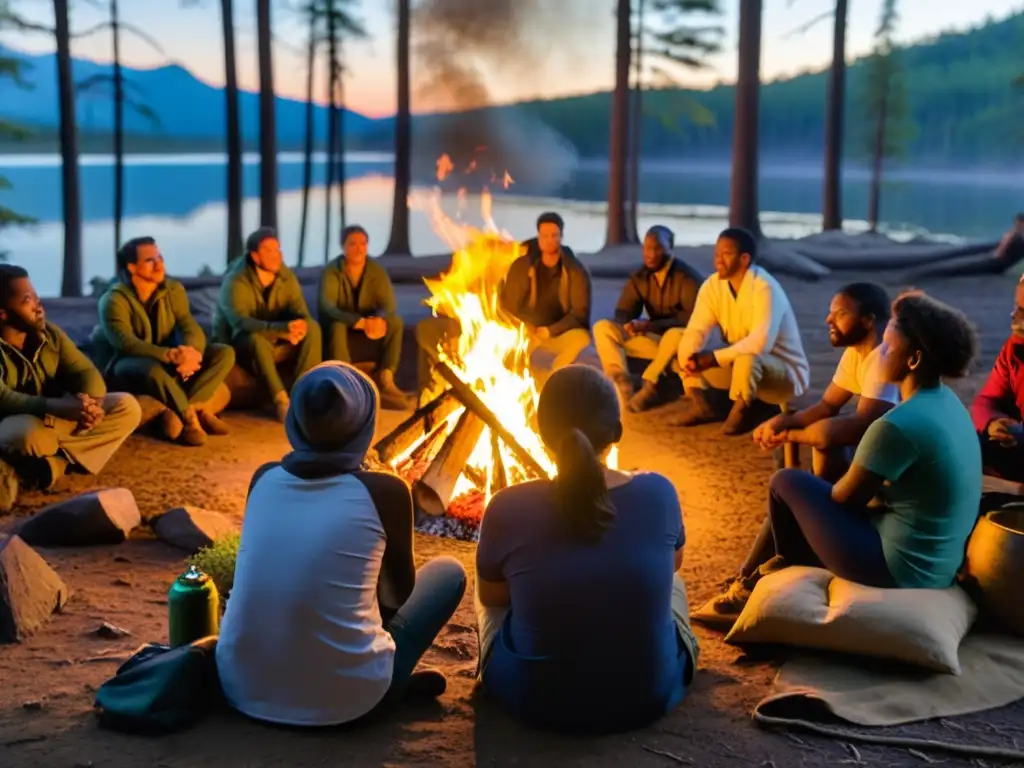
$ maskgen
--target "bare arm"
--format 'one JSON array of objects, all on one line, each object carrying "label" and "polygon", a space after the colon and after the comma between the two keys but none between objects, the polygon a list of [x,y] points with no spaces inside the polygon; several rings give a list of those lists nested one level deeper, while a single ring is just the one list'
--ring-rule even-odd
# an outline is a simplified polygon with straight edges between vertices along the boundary
[{"label": "bare arm", "polygon": [[885,481],[883,477],[862,467],[858,464],[854,463],[833,487],[831,494],[833,500],[840,504],[856,507],[865,507],[880,493]]}]

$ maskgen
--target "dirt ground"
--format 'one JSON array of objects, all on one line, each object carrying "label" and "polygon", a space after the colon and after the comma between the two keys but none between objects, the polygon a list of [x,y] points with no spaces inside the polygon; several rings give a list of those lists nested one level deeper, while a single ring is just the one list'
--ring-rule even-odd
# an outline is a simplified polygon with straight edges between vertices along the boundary
[{"label": "dirt ground", "polygon": [[[627,734],[586,740],[553,736],[521,728],[475,692],[472,678],[477,650],[470,594],[425,660],[448,672],[450,687],[439,703],[407,709],[389,721],[356,731],[302,733],[261,726],[227,712],[215,714],[190,731],[156,740],[99,731],[91,713],[93,693],[139,643],[166,638],[166,589],[182,569],[183,557],[144,528],[123,546],[40,551],[74,591],[66,610],[27,642],[0,648],[0,766],[178,767],[359,765],[528,766],[696,766],[919,765],[933,762],[906,750],[860,747],[859,752],[837,742],[761,731],[749,720],[752,707],[769,691],[777,666],[743,657],[713,633],[697,629],[702,645],[702,668],[686,702],[651,728]],[[723,439],[713,426],[674,432],[662,426],[678,406],[670,404],[648,414],[627,416],[621,458],[623,466],[665,473],[677,486],[685,516],[687,540],[683,570],[693,604],[708,598],[740,562],[760,520],[773,461],[744,438]],[[60,497],[98,487],[122,486],[133,490],[145,518],[182,503],[218,510],[241,519],[245,489],[255,468],[288,450],[282,427],[253,414],[228,414],[234,433],[197,450],[173,447],[146,437],[133,437],[99,478],[74,478],[69,488],[56,496],[30,495],[16,515],[28,514]],[[920,286],[967,311],[979,328],[981,352],[974,377],[957,387],[964,398],[973,395],[1006,335],[1014,277],[987,277]],[[796,310],[811,363],[814,392],[826,386],[839,355],[829,346],[823,323],[831,293],[842,283],[879,276],[847,275],[813,284],[782,280]],[[421,561],[439,554],[454,555],[473,571],[474,545],[419,535],[416,552]],[[620,284],[599,279],[595,284],[596,316],[610,312]],[[89,634],[104,620],[128,629],[132,636],[115,641],[97,639]],[[1023,723],[1020,708],[986,714],[981,723]],[[400,290],[401,307],[414,317],[419,289]],[[381,434],[399,421],[402,414],[384,414]],[[981,761],[961,761],[937,756],[946,765],[982,765]]]}]

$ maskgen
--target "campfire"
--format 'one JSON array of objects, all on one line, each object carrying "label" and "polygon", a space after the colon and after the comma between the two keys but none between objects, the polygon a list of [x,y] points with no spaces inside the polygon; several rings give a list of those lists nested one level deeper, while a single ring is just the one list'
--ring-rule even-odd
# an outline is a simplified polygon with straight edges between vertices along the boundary
[{"label": "campfire", "polygon": [[[529,366],[530,341],[525,327],[500,309],[499,290],[510,265],[520,254],[520,246],[511,235],[498,229],[492,218],[492,198],[486,187],[481,194],[482,228],[449,217],[443,210],[441,189],[436,187],[433,193],[412,198],[413,208],[427,212],[436,231],[453,250],[452,268],[439,278],[425,280],[433,313],[458,319],[463,333],[448,348],[440,347],[437,371],[447,388],[375,445],[378,461],[410,482],[417,508],[429,531],[474,539],[484,510],[492,495],[510,485],[553,475],[555,467],[536,430],[536,411],[539,389]],[[450,159],[445,155],[438,161],[438,176],[441,180],[453,171]],[[506,187],[513,181],[507,173],[498,181]],[[465,190],[459,190],[459,205],[464,207]]]}]

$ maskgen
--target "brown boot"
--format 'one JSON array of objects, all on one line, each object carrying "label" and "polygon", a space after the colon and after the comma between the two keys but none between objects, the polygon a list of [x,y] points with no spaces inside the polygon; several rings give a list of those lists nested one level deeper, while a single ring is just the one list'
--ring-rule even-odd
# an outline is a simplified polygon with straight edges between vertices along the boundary
[{"label": "brown boot", "polygon": [[184,426],[181,419],[174,411],[166,407],[160,416],[160,424],[162,432],[167,439],[172,442],[176,442],[181,436]]},{"label": "brown boot", "polygon": [[725,422],[722,427],[722,435],[735,436],[748,433],[764,422],[781,412],[780,408],[756,399],[749,404],[739,398],[734,403]]},{"label": "brown boot", "polygon": [[711,393],[701,389],[695,389],[686,396],[689,401],[681,417],[669,423],[674,427],[688,427],[721,421],[724,415],[721,409],[717,407],[715,392]]},{"label": "brown boot", "polygon": [[207,435],[200,423],[199,418],[194,408],[190,408],[182,415],[183,429],[181,436],[181,441],[186,445],[198,447],[206,444],[207,440]]},{"label": "brown boot", "polygon": [[619,394],[621,401],[624,405],[629,403],[634,394],[635,390],[634,384],[630,376],[624,372],[620,371],[616,371],[609,374]]},{"label": "brown boot", "polygon": [[287,418],[290,402],[288,394],[284,392],[280,392],[274,399],[274,404],[277,420],[281,423],[285,423]]},{"label": "brown boot", "polygon": [[218,415],[208,410],[199,410],[197,412],[199,419],[201,425],[207,434],[221,436],[229,434],[230,430],[226,423],[220,419]]},{"label": "brown boot", "polygon": [[394,380],[394,375],[392,371],[388,370],[382,370],[379,375],[379,389],[381,405],[384,408],[390,410],[405,410],[409,408],[412,400],[411,396],[398,388]]},{"label": "brown boot", "polygon": [[629,409],[634,412],[641,412],[649,409],[656,400],[658,392],[656,383],[645,380],[640,390],[633,395],[628,402]]}]

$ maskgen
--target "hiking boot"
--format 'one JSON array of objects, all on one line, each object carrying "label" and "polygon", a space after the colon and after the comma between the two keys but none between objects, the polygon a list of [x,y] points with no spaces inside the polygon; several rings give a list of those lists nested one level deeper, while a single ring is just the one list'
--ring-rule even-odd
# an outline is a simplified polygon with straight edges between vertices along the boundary
[{"label": "hiking boot", "polygon": [[201,410],[197,412],[201,426],[207,434],[221,436],[229,434],[230,430],[226,423],[215,414],[207,410]]},{"label": "hiking boot", "polygon": [[742,435],[751,432],[762,423],[781,413],[779,406],[769,404],[759,400],[755,400],[749,404],[738,398],[734,403],[722,427],[722,434],[729,436]]},{"label": "hiking boot", "polygon": [[620,371],[616,371],[609,374],[609,375],[619,395],[621,401],[623,405],[628,404],[635,391],[634,384],[630,376],[624,372]]},{"label": "hiking boot", "polygon": [[183,415],[183,430],[181,436],[181,442],[186,445],[198,447],[206,444],[207,440],[207,435],[200,422],[197,413],[193,408],[189,408]]},{"label": "hiking boot", "polygon": [[629,399],[628,404],[629,409],[634,412],[641,412],[649,409],[656,400],[657,396],[657,384],[649,381],[645,380],[640,390],[638,391]]},{"label": "hiking boot", "polygon": [[775,556],[762,565],[749,576],[738,576],[733,579],[723,594],[711,599],[697,611],[691,614],[690,619],[711,628],[726,631],[730,630],[744,609],[757,583],[764,577],[786,567],[785,561],[779,556]]},{"label": "hiking boot", "polygon": [[166,438],[172,442],[176,442],[180,437],[184,428],[181,418],[171,409],[165,408],[160,417],[160,424],[161,430]]},{"label": "hiking boot", "polygon": [[38,491],[50,491],[64,478],[69,462],[61,456],[34,457],[30,456],[12,456],[6,460],[16,472],[21,490]]},{"label": "hiking boot", "polygon": [[438,670],[433,668],[421,668],[410,676],[405,692],[405,696],[420,698],[437,698],[445,693],[447,686],[446,676]]},{"label": "hiking boot", "polygon": [[715,407],[712,401],[716,396],[701,389],[695,389],[686,396],[689,401],[681,417],[671,422],[669,426],[680,427],[688,427],[721,421],[722,417],[721,409]]},{"label": "hiking boot", "polygon": [[16,503],[20,487],[18,474],[15,468],[4,460],[0,459],[0,515],[9,513],[14,507]]},{"label": "hiking boot", "polygon": [[398,388],[394,380],[394,375],[392,371],[388,370],[381,371],[379,378],[380,380],[379,390],[381,406],[386,409],[391,410],[405,410],[409,408],[412,400],[411,396]]},{"label": "hiking boot", "polygon": [[286,422],[290,401],[287,393],[281,391],[274,399],[274,406],[277,420],[282,424]]}]

